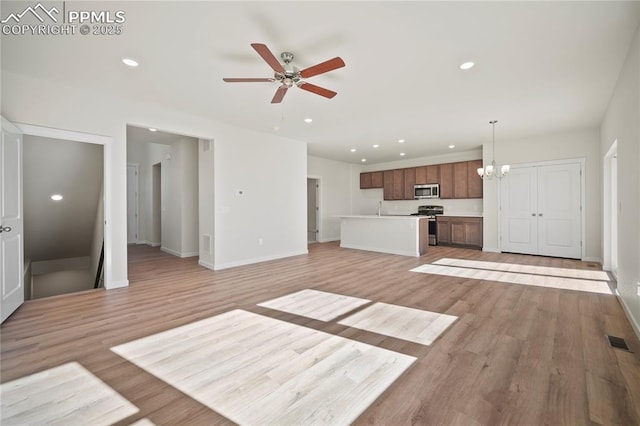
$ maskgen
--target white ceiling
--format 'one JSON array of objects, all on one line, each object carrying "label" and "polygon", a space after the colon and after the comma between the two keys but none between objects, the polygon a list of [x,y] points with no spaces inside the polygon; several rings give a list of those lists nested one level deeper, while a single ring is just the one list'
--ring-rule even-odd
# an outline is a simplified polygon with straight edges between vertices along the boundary
[{"label": "white ceiling", "polygon": [[[25,135],[24,139],[23,160],[23,175],[25,251],[32,261],[39,261],[89,256],[103,178],[103,146],[94,144]],[[60,194],[64,197],[62,201],[53,201],[50,197],[54,194]]]},{"label": "white ceiling", "polygon": [[[306,141],[311,155],[358,163],[364,155],[369,164],[400,159],[399,152],[406,152],[405,159],[447,153],[449,144],[456,144],[455,150],[470,150],[491,139],[489,120],[497,119],[496,138],[505,140],[599,125],[640,19],[640,1],[544,2],[155,2],[84,2],[83,9],[125,10],[127,16],[122,36],[2,36],[2,69],[158,104],[243,127]],[[297,89],[288,91],[282,104],[270,104],[277,83],[223,83],[222,77],[272,77],[271,70],[250,46],[251,42],[265,43],[277,57],[283,50],[295,53],[295,64],[301,69],[340,55],[347,66],[307,81],[338,92],[331,100]],[[135,57],[142,64],[136,69],[125,67],[120,61],[123,56]],[[2,15],[25,6],[3,1]],[[466,60],[476,61],[476,67],[466,72],[457,67]],[[315,120],[310,125],[302,122],[307,116]],[[400,137],[407,141],[402,147],[396,142]]]}]

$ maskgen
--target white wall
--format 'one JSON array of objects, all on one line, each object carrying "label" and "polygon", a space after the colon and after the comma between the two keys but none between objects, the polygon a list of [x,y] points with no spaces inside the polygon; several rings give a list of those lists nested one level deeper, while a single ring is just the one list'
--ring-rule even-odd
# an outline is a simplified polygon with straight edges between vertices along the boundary
[{"label": "white wall", "polygon": [[306,194],[307,162],[306,144],[270,135],[247,131],[242,133],[234,132],[218,132],[214,146],[215,228],[215,268],[219,269],[266,260],[307,253],[306,212]]},{"label": "white wall", "polygon": [[198,186],[198,141],[190,140],[182,140],[179,144],[181,175],[180,179],[181,185],[180,195],[181,215],[181,252],[183,256],[199,256],[198,231],[198,199],[199,195]]},{"label": "white wall", "polygon": [[[307,157],[308,177],[320,179],[320,230],[317,241],[322,242],[340,240],[340,223],[338,216],[352,214],[352,198],[353,192],[352,187],[355,185],[359,186],[359,178],[360,166],[311,156]],[[354,175],[358,175],[357,182],[354,182]]]},{"label": "white wall", "polygon": [[618,279],[617,288],[626,310],[635,326],[636,333],[640,334],[640,183],[640,28],[631,46],[603,120],[600,131],[599,156],[603,158],[613,143],[617,140],[618,190],[617,196],[619,201],[618,222]]},{"label": "white wall", "polygon": [[[582,205],[585,211],[586,251],[586,259],[600,262],[602,258],[601,247],[601,193],[600,189],[601,171],[601,165],[598,128],[591,128],[547,135],[536,136],[518,140],[496,140],[496,161],[498,165],[507,164],[514,165],[518,164],[577,158],[585,158],[585,187],[586,199]],[[484,219],[483,223],[484,239],[484,250],[489,251],[498,251],[498,209],[499,179],[495,179],[483,181],[484,205]],[[484,163],[491,163],[491,144],[486,144]]]},{"label": "white wall", "polygon": [[[252,132],[202,117],[185,114],[180,110],[113,97],[109,94],[88,91],[2,71],[1,114],[10,121],[111,137],[112,143],[104,148],[112,163],[105,180],[107,259],[107,289],[128,285],[127,274],[126,225],[126,124],[144,127],[153,127],[173,133],[214,139],[216,204],[220,206],[216,211],[216,263],[223,265],[248,263],[258,260],[306,252],[306,143],[271,135]],[[248,188],[250,183],[263,191],[249,191],[240,203],[232,191],[240,184]],[[255,238],[264,233],[264,244],[258,248]],[[86,99],[95,99],[91,108],[86,108]],[[25,99],[37,99],[37,102],[25,102]],[[265,213],[256,216],[256,208]],[[277,189],[279,193],[270,196]]]},{"label": "white wall", "polygon": [[197,140],[181,138],[172,144],[168,152],[162,159],[161,190],[161,246],[162,250],[181,257],[199,256],[198,237],[198,146]]}]

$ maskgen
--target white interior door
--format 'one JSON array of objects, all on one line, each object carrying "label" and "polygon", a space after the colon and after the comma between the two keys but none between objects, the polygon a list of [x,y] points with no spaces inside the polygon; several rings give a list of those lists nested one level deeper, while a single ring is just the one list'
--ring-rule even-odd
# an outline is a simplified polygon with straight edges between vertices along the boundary
[{"label": "white interior door", "polygon": [[538,167],[538,253],[542,255],[570,258],[581,258],[581,200],[580,163],[573,163]]},{"label": "white interior door", "polygon": [[0,320],[1,323],[24,302],[24,255],[22,197],[22,133],[12,124],[2,117],[2,128],[0,152],[0,229],[0,281],[1,287]]},{"label": "white interior door", "polygon": [[537,219],[537,187],[536,168],[532,167],[525,168],[512,168],[510,172],[501,182],[501,251],[529,254],[537,254],[538,246]]},{"label": "white interior door", "polygon": [[138,164],[128,164],[127,167],[127,244],[134,244],[138,242],[138,192],[139,194],[138,185]]},{"label": "white interior door", "polygon": [[512,167],[510,172],[501,182],[501,219],[500,226],[502,251],[570,258],[581,258],[582,249],[581,174],[581,163],[569,163],[522,167]]}]

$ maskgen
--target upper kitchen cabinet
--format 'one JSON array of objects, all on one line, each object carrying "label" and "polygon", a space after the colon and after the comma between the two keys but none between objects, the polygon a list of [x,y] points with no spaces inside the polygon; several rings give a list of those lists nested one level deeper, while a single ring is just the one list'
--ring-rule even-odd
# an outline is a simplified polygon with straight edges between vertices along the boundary
[{"label": "upper kitchen cabinet", "polygon": [[384,200],[414,200],[414,185],[435,184],[440,184],[440,198],[445,199],[462,198],[483,198],[482,180],[478,175],[476,169],[482,167],[482,160],[460,162],[372,172],[365,172],[360,174],[360,189],[377,188],[384,188]]},{"label": "upper kitchen cabinet", "polygon": [[468,198],[468,183],[467,162],[459,162],[453,164],[453,198]]},{"label": "upper kitchen cabinet", "polygon": [[482,160],[475,160],[473,161],[468,161],[467,164],[468,190],[468,198],[483,198],[483,189],[482,178],[477,174],[477,169],[482,167]]},{"label": "upper kitchen cabinet", "polygon": [[422,184],[436,184],[440,183],[439,169],[439,165],[431,165],[427,166],[415,167],[415,184],[421,185]]},{"label": "upper kitchen cabinet", "polygon": [[403,173],[404,179],[404,190],[403,199],[408,200],[413,200],[415,196],[414,186],[416,183],[416,168],[406,168]]},{"label": "upper kitchen cabinet", "polygon": [[384,200],[404,200],[404,169],[397,169],[395,170],[387,170],[383,172],[383,186],[384,190],[383,195]]},{"label": "upper kitchen cabinet", "polygon": [[375,172],[366,172],[360,173],[360,189],[383,188],[383,171],[377,171]]},{"label": "upper kitchen cabinet", "polygon": [[439,169],[440,198],[446,199],[454,197],[454,170],[453,163],[449,163],[445,164],[440,164]]},{"label": "upper kitchen cabinet", "polygon": [[462,199],[467,198],[483,198],[482,185],[482,181],[475,170],[480,167],[483,161],[479,160],[461,162],[444,164],[440,164],[440,197],[445,199],[450,198]]}]

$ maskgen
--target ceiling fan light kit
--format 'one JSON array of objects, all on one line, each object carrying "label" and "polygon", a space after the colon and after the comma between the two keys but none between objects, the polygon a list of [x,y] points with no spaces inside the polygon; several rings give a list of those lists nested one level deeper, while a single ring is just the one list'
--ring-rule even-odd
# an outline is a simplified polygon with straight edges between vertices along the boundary
[{"label": "ceiling fan light kit", "polygon": [[492,145],[492,160],[491,164],[477,169],[478,175],[483,179],[491,179],[495,176],[501,178],[505,176],[509,173],[510,169],[510,165],[506,164],[501,166],[500,165],[499,174],[495,174],[498,167],[497,168],[495,160],[495,125],[497,122],[497,120],[493,120],[489,122],[492,126],[493,130]]},{"label": "ceiling fan light kit", "polygon": [[241,82],[278,82],[281,84],[274,95],[272,99],[271,103],[281,103],[288,89],[296,86],[304,90],[330,99],[334,97],[337,93],[328,89],[308,83],[302,79],[332,71],[345,66],[344,61],[339,57],[334,58],[301,70],[291,64],[294,58],[293,52],[283,52],[280,56],[285,65],[281,64],[266,45],[258,43],[250,44],[254,49],[273,70],[274,74],[274,78],[223,78],[223,81],[232,83]]}]

